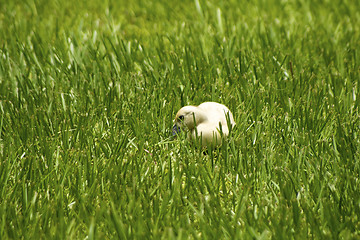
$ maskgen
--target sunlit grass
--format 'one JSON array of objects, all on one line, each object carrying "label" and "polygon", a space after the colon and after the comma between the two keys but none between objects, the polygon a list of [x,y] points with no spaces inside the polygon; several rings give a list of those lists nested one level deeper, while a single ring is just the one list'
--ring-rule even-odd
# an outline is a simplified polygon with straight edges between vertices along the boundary
[{"label": "sunlit grass", "polygon": [[[1,3],[0,22],[0,239],[91,239],[108,238],[251,239],[327,238],[356,239],[360,234],[359,132],[360,28],[359,2],[355,1],[182,1],[82,1],[75,3],[64,1],[6,1]],[[228,140],[219,148],[205,154],[181,137],[172,139],[171,129],[176,111],[184,105],[199,104],[205,101],[223,102],[233,112],[236,124]]]}]

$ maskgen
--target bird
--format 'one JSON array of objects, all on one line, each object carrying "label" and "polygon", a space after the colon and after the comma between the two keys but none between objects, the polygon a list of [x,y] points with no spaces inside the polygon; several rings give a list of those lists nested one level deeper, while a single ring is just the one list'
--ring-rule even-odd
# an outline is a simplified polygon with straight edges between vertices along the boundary
[{"label": "bird", "polygon": [[234,120],[233,115],[229,109],[225,105],[215,102],[204,102],[197,106],[184,106],[178,111],[174,120],[174,124],[172,130],[174,136],[178,134],[179,132],[184,131],[187,133],[189,139],[194,140],[199,140],[202,147],[216,147],[222,144],[222,139],[227,137],[229,134],[229,127],[233,128],[236,124]]}]

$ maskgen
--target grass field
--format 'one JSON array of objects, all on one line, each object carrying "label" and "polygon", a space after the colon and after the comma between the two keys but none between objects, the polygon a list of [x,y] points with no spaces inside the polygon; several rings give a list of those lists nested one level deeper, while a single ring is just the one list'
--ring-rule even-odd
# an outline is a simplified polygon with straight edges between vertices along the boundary
[{"label": "grass field", "polygon": [[[161,0],[155,1],[138,0],[130,1],[0,0],[0,239],[309,239],[360,239],[360,1],[320,0],[300,0],[208,1],[204,0],[178,1]],[[219,148],[205,155],[180,136],[176,140],[171,137],[172,120],[180,107],[191,104],[196,105],[206,101],[214,101],[226,104],[233,113],[237,124],[227,141]]]}]

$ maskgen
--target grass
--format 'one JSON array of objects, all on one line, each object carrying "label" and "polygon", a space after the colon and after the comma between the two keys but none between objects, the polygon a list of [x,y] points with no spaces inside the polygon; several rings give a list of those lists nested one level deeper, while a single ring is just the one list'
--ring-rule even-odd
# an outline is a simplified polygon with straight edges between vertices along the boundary
[{"label": "grass", "polygon": [[[0,15],[0,239],[9,239],[217,239],[360,239],[360,137],[359,91],[360,83],[360,18],[358,1],[295,0],[291,1],[164,1],[62,1],[29,0],[17,1],[2,0]],[[204,101],[219,101],[230,108],[237,124],[227,142],[220,148],[205,155],[182,138],[171,139],[172,118],[182,105],[198,104]]]}]

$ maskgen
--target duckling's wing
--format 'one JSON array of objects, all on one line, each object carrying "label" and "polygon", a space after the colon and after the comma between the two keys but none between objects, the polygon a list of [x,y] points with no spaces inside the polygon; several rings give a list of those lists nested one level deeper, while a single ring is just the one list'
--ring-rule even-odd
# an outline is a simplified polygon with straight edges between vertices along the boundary
[{"label": "duckling's wing", "polygon": [[227,115],[229,115],[230,124],[234,126],[235,124],[232,113],[230,111],[225,105],[219,103],[213,102],[205,102],[201,104],[198,107],[202,109],[206,115],[209,122],[212,122],[212,124],[216,124],[218,128],[219,126],[219,122],[220,122],[223,128],[228,126],[227,125]]},{"label": "duckling's wing", "polygon": [[[196,134],[194,130],[193,135],[193,137],[195,137],[197,132],[197,137],[201,137],[202,145],[205,146],[211,144],[215,146],[219,144],[221,144],[221,135],[219,129],[219,124],[216,125],[214,122],[206,122],[208,123],[203,123],[198,125],[196,129]],[[226,128],[222,130],[224,135],[227,136],[228,132],[227,127],[224,127]]]}]

